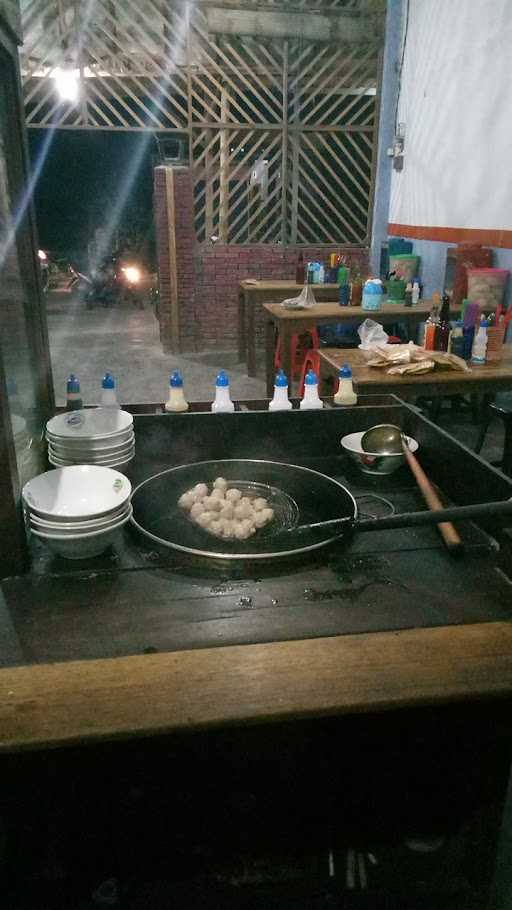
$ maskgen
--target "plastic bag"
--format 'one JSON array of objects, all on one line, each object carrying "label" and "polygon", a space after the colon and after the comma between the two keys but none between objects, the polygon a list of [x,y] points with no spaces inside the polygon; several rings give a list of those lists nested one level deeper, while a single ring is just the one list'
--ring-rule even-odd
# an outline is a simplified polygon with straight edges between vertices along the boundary
[{"label": "plastic bag", "polygon": [[316,302],[311,285],[306,284],[298,297],[287,299],[282,301],[281,305],[288,309],[306,309],[315,306]]},{"label": "plastic bag", "polygon": [[385,332],[383,326],[371,319],[367,319],[358,327],[358,333],[361,340],[359,348],[363,350],[372,350],[377,346],[386,345],[389,337]]}]

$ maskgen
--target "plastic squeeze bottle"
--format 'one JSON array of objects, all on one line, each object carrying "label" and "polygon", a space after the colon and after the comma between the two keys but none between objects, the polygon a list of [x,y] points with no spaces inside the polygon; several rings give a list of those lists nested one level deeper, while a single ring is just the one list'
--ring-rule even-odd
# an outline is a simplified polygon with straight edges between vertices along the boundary
[{"label": "plastic squeeze bottle", "polygon": [[182,412],[188,410],[189,405],[184,396],[183,387],[183,380],[179,370],[175,370],[170,374],[169,387],[169,398],[165,405],[165,410],[169,412]]},{"label": "plastic squeeze bottle", "polygon": [[274,394],[269,403],[269,411],[288,410],[292,410],[292,404],[288,397],[288,381],[283,369],[279,369],[279,370],[275,377]]},{"label": "plastic squeeze bottle", "polygon": [[474,339],[471,359],[473,363],[485,363],[487,346],[487,331],[488,323],[482,316],[479,327]]},{"label": "plastic squeeze bottle", "polygon": [[300,410],[313,409],[322,409],[324,405],[318,394],[318,378],[316,374],[313,370],[309,370],[304,379],[304,396],[300,403]]},{"label": "plastic squeeze bottle", "polygon": [[111,372],[107,371],[102,380],[102,389],[100,401],[100,407],[120,407],[115,388],[115,379]]},{"label": "plastic squeeze bottle", "polygon": [[211,407],[212,412],[234,412],[234,404],[230,399],[229,379],[225,371],[221,370],[217,376],[216,381],[216,395]]},{"label": "plastic squeeze bottle", "polygon": [[348,364],[346,362],[339,372],[339,384],[338,389],[334,397],[334,403],[339,405],[348,406],[357,404],[357,396],[353,390],[352,377],[352,372]]},{"label": "plastic squeeze bottle", "polygon": [[74,374],[71,373],[67,381],[66,400],[66,410],[75,410],[83,408],[83,404],[80,387],[80,383],[78,377]]}]

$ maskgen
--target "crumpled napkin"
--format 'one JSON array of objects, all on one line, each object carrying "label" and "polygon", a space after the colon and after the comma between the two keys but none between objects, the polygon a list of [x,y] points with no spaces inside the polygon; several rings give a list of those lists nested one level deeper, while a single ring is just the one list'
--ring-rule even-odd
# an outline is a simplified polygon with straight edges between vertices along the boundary
[{"label": "crumpled napkin", "polygon": [[465,372],[471,371],[468,364],[461,358],[456,355],[446,352],[426,350],[412,343],[406,345],[387,345],[378,348],[377,356],[366,362],[368,366],[380,368],[391,368],[386,371],[390,374],[417,374],[446,369]]}]

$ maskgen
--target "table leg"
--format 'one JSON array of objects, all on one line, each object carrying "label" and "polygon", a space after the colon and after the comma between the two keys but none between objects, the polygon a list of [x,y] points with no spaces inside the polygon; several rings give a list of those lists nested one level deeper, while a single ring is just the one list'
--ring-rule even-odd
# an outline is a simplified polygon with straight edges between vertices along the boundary
[{"label": "table leg", "polygon": [[293,380],[291,356],[291,339],[292,333],[284,322],[280,327],[281,359],[282,367],[288,379],[288,387],[291,392]]},{"label": "table leg", "polygon": [[266,391],[268,399],[273,397],[274,379],[274,356],[275,334],[275,329],[273,321],[271,319],[267,319],[265,325],[265,352],[266,374]]},{"label": "table leg", "polygon": [[245,291],[241,290],[240,289],[238,297],[238,358],[239,362],[245,362],[246,358],[246,308]]},{"label": "table leg", "polygon": [[256,348],[255,325],[255,315],[256,297],[251,298],[248,294],[245,299],[246,321],[247,330],[246,337],[247,359],[247,374],[250,378],[256,375]]}]

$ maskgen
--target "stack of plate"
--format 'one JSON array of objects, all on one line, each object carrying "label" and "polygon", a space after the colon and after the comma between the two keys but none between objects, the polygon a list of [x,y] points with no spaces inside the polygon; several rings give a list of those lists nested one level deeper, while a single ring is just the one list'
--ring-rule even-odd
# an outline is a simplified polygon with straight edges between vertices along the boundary
[{"label": "stack of plate", "polygon": [[49,420],[46,426],[46,438],[48,442],[48,459],[51,464],[57,467],[81,464],[91,464],[112,467],[119,467],[126,464],[133,459],[135,452],[135,438],[133,428],[133,418],[128,412],[115,408],[94,408],[77,410],[61,414]]},{"label": "stack of plate", "polygon": [[113,543],[118,531],[131,518],[132,510],[130,501],[131,485],[128,479],[119,472],[102,466],[81,465],[62,468],[39,475],[24,485],[22,493],[27,524],[31,533],[43,540],[50,549],[62,556],[72,559],[86,558],[98,555]]}]

